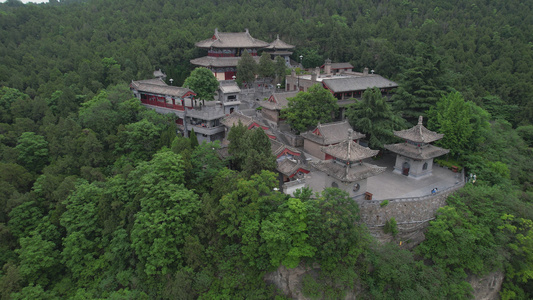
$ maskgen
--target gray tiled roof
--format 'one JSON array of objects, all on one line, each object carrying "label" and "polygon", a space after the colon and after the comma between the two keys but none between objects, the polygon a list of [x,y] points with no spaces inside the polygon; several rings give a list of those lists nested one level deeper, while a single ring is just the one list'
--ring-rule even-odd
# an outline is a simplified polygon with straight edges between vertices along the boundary
[{"label": "gray tiled roof", "polygon": [[430,143],[437,140],[441,139],[445,134],[441,134],[431,131],[422,125],[422,117],[420,115],[419,120],[417,125],[409,129],[398,131],[394,131],[394,135],[401,138],[415,142],[420,143]]},{"label": "gray tiled roof", "polygon": [[383,173],[386,169],[386,167],[380,167],[373,165],[365,163],[359,164],[354,164],[349,167],[345,167],[344,165],[337,163],[333,160],[328,160],[312,163],[311,164],[317,169],[339,180],[347,182],[354,182],[358,181]]},{"label": "gray tiled roof", "polygon": [[271,150],[273,154],[273,155],[277,156],[278,155],[285,149],[287,149],[291,151],[296,153],[301,154],[301,152],[295,148],[284,144],[276,140],[271,139],[270,141],[271,143]]},{"label": "gray tiled roof", "polygon": [[286,159],[278,163],[276,169],[281,173],[289,177],[292,175],[301,168],[302,169],[308,170],[309,169],[305,167],[301,161],[297,160],[294,160]]},{"label": "gray tiled roof", "polygon": [[[301,136],[322,145],[329,145],[337,143],[344,141],[348,138],[349,130],[352,130],[352,126],[345,120],[343,121],[324,124],[318,124],[315,130],[308,131],[302,134]],[[353,139],[358,139],[366,137],[364,134],[354,131],[352,135]],[[313,133],[317,128],[321,134],[320,136]]]},{"label": "gray tiled roof", "polygon": [[196,43],[195,46],[202,48],[264,48],[269,45],[267,42],[253,38],[249,33],[248,29],[244,32],[228,33],[220,32],[215,28],[215,32],[212,38],[207,39]]},{"label": "gray tiled roof", "polygon": [[343,142],[325,147],[321,147],[322,152],[323,152],[339,159],[352,162],[361,160],[372,157],[378,154],[380,150],[373,150],[367,147],[362,146],[350,139],[343,141]]},{"label": "gray tiled roof", "polygon": [[291,49],[295,47],[296,46],[292,45],[286,43],[279,39],[279,34],[276,39],[276,40],[269,44],[266,48],[269,49],[273,49],[282,50]]},{"label": "gray tiled roof", "polygon": [[[197,65],[205,67],[236,67],[241,57],[221,57],[205,56],[203,57],[202,57],[190,60],[191,64]],[[258,63],[259,63],[259,61],[260,57],[256,56],[252,56],[254,60]]]},{"label": "gray tiled roof", "polygon": [[187,93],[191,93],[196,95],[192,90],[182,87],[168,86],[162,79],[158,78],[157,79],[153,79],[136,81],[132,81],[130,86],[137,91],[155,94],[162,95],[166,95],[174,97],[180,98],[184,97]]},{"label": "gray tiled roof", "polygon": [[245,126],[248,127],[253,121],[252,117],[246,116],[237,111],[223,118],[221,121],[222,124],[229,128],[233,127],[238,125],[239,121]]},{"label": "gray tiled roof", "polygon": [[225,94],[230,93],[240,93],[241,91],[236,82],[232,81],[234,82],[228,83],[221,84],[223,83],[221,83],[219,88],[221,91],[221,92]]},{"label": "gray tiled roof", "polygon": [[378,88],[393,88],[398,87],[398,84],[379,75],[375,75],[359,76],[354,76],[335,78],[334,77],[325,79],[322,81],[329,89],[335,93],[343,92],[358,91],[363,91],[369,88],[377,87]]},{"label": "gray tiled roof", "polygon": [[298,91],[293,91],[291,92],[276,93],[272,94],[273,99],[274,98],[275,102],[265,101],[261,101],[260,104],[263,107],[273,110],[280,110],[287,107],[288,103],[288,98],[294,97],[297,95]]},{"label": "gray tiled roof", "polygon": [[418,159],[423,160],[438,157],[448,153],[450,150],[427,144],[418,148],[414,145],[406,143],[399,143],[397,144],[393,144],[385,145],[384,147],[389,150],[398,154],[414,159]]}]

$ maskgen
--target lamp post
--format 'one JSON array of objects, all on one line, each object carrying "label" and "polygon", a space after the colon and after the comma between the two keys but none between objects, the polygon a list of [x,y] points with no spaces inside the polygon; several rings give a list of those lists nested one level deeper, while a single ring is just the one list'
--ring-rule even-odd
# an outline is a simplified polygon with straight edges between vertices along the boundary
[{"label": "lamp post", "polygon": [[169,79],[171,86],[173,85],[173,81],[175,81],[171,78],[172,79]]},{"label": "lamp post", "polygon": [[[303,59],[303,55],[301,55],[299,56],[300,60],[300,64],[303,69],[302,61]],[[299,85],[300,78],[300,74],[298,74],[298,91],[300,91],[300,83]]]},{"label": "lamp post", "polygon": [[279,93],[281,85],[280,83],[277,83],[277,89],[278,93]]},{"label": "lamp post", "polygon": [[234,74],[232,77],[232,78],[235,82],[236,77]]}]

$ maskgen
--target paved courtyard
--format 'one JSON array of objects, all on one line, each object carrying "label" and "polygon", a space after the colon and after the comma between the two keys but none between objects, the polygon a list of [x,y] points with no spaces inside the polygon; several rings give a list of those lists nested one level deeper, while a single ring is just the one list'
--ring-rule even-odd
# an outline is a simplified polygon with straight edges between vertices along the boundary
[{"label": "paved courtyard", "polygon": [[365,162],[388,168],[385,172],[379,175],[369,178],[367,182],[367,191],[373,194],[373,200],[381,200],[395,198],[417,197],[431,194],[431,189],[436,188],[441,191],[452,186],[461,181],[461,173],[455,173],[446,168],[443,168],[434,163],[432,176],[419,179],[410,178],[406,176],[392,172],[396,158],[396,154],[385,154],[381,159],[377,160],[370,159]]}]

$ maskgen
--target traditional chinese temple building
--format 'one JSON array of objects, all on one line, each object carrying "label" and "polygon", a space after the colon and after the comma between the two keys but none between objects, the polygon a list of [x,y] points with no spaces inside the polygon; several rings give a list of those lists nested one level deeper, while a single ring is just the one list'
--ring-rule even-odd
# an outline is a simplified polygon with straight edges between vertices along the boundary
[{"label": "traditional chinese temple building", "polygon": [[216,28],[213,36],[209,39],[198,42],[195,45],[200,48],[208,50],[207,56],[191,60],[192,64],[210,69],[218,80],[231,80],[236,74],[236,68],[242,54],[245,50],[259,63],[258,50],[268,47],[270,43],[253,38],[247,28],[245,32],[231,33],[220,32]]},{"label": "traditional chinese temple building", "polygon": [[366,137],[364,134],[357,132],[353,132],[352,127],[345,119],[344,121],[322,124],[319,123],[315,129],[306,132],[300,135],[304,138],[304,150],[313,156],[323,160],[329,160],[334,158],[326,153],[322,149],[324,147],[337,144],[347,139],[349,130],[352,130],[352,140],[357,143],[359,139]]},{"label": "traditional chinese temple building", "polygon": [[385,171],[387,167],[380,167],[370,164],[362,162],[362,160],[372,157],[378,154],[379,150],[372,150],[367,147],[363,147],[354,141],[353,130],[350,129],[346,139],[340,143],[320,148],[330,159],[311,163],[311,165],[321,172],[313,172],[310,180],[308,180],[315,191],[324,189],[330,187],[335,187],[345,191],[352,197],[366,195],[366,199],[371,200],[372,195],[367,193],[367,178],[377,175]]},{"label": "traditional chinese temple building", "polygon": [[246,127],[249,130],[256,128],[259,128],[265,131],[265,134],[271,139],[276,139],[275,134],[271,131],[269,127],[262,124],[257,120],[249,116],[244,115],[241,111],[237,111],[222,118],[221,122],[226,128],[226,136],[229,131],[233,126],[237,126],[239,123]]},{"label": "traditional chinese temple building", "polygon": [[348,63],[340,63],[332,64],[328,59],[323,66],[323,72],[317,67],[311,74],[297,75],[294,71],[289,75],[286,76],[286,91],[306,91],[315,84],[319,84],[329,91],[339,100],[345,100],[355,98],[360,98],[366,89],[376,87],[380,89],[383,95],[389,95],[390,91],[398,87],[398,84],[377,74],[368,71],[368,68],[364,68],[362,72],[355,72],[351,71],[352,66]]},{"label": "traditional chinese temple building", "polygon": [[400,138],[404,139],[404,143],[393,144],[385,145],[385,148],[397,154],[396,162],[394,168],[394,172],[417,179],[432,175],[433,159],[448,153],[449,149],[445,149],[429,144],[440,139],[445,135],[431,131],[424,127],[422,123],[423,119],[421,115],[417,125],[409,129],[400,131],[394,131],[394,135]]},{"label": "traditional chinese temple building", "polygon": [[290,60],[290,55],[292,55],[292,51],[289,51],[294,48],[296,47],[293,45],[288,44],[279,39],[279,35],[278,34],[276,40],[271,43],[270,44],[266,49],[268,49],[269,53],[270,54],[272,59],[274,59],[278,56],[282,57],[284,60],[287,67],[291,67]]},{"label": "traditional chinese temple building", "polygon": [[217,104],[209,106],[195,107],[194,102],[195,92],[187,88],[172,86],[167,85],[163,80],[164,74],[159,70],[153,74],[158,77],[153,79],[134,81],[131,82],[130,87],[135,97],[139,99],[143,105],[154,110],[159,113],[164,114],[173,114],[177,116],[176,120],[177,128],[187,137],[194,128],[199,142],[205,141],[210,142],[216,140],[222,140],[224,137],[224,127],[220,121],[228,113],[239,106],[232,101],[223,99]]},{"label": "traditional chinese temple building", "polygon": [[130,88],[136,97],[144,104],[183,111],[184,111],[186,107],[192,108],[193,104],[193,99],[196,95],[192,90],[181,87],[170,86],[165,83],[161,77],[152,79],[135,81],[131,81]]},{"label": "traditional chinese temple building", "polygon": [[261,101],[260,104],[262,108],[261,111],[263,118],[267,119],[279,125],[282,120],[283,120],[280,116],[282,110],[288,106],[288,98],[294,97],[298,94],[297,90],[292,92],[273,93],[266,101]]}]

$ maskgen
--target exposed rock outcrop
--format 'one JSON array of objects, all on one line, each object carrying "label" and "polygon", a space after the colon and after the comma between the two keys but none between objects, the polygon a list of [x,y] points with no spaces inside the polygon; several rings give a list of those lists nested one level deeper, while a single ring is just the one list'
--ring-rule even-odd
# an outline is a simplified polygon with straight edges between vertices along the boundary
[{"label": "exposed rock outcrop", "polygon": [[467,278],[467,282],[469,282],[474,290],[474,298],[478,300],[495,300],[500,299],[499,292],[501,288],[504,278],[504,273],[501,271],[496,271],[488,274],[482,277],[472,275]]}]

